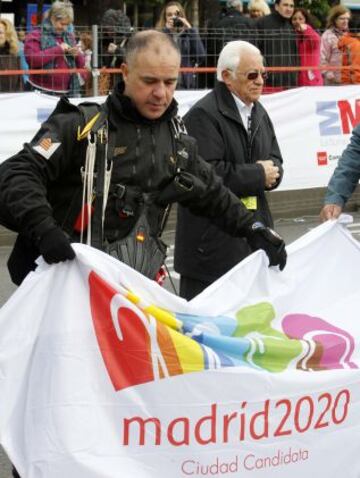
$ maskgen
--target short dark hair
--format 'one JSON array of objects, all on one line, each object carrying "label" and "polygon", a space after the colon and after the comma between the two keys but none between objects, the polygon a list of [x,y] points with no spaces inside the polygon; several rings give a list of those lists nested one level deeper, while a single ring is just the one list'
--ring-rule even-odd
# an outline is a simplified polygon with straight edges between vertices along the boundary
[{"label": "short dark hair", "polygon": [[141,51],[147,49],[151,45],[156,43],[160,44],[164,44],[170,46],[180,57],[181,54],[178,46],[172,38],[172,37],[165,33],[154,30],[147,30],[138,32],[131,36],[129,40],[126,45],[125,56],[125,62],[127,63]]}]

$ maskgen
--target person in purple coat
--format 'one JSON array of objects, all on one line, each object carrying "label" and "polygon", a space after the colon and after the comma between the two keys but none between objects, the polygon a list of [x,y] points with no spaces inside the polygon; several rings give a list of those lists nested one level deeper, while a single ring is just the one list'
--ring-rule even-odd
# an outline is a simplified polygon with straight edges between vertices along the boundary
[{"label": "person in purple coat", "polygon": [[[46,17],[39,28],[37,28],[27,35],[24,46],[24,53],[30,69],[57,69],[68,70],[74,68],[84,68],[85,62],[84,56],[77,44],[73,31],[72,26],[74,15],[72,4],[68,2],[55,1],[50,8]],[[39,90],[45,93],[52,94],[66,94],[70,96],[78,96],[80,91],[80,81],[77,73],[63,72],[38,75],[30,75],[29,82],[34,90]]]}]

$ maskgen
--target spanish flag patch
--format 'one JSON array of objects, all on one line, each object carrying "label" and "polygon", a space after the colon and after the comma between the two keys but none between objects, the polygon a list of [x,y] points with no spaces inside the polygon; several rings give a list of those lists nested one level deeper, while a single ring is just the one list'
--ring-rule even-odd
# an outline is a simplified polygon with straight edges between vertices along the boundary
[{"label": "spanish flag patch", "polygon": [[60,142],[53,142],[51,138],[48,136],[43,136],[36,145],[31,147],[35,150],[35,151],[43,157],[48,160],[58,148],[61,144]]}]

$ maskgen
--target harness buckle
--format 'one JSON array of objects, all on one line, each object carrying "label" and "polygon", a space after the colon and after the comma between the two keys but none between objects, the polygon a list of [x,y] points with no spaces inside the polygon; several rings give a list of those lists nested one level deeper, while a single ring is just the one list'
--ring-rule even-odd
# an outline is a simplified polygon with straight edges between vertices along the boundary
[{"label": "harness buckle", "polygon": [[122,199],[125,195],[126,191],[126,186],[122,184],[118,183],[114,185],[114,194],[118,199]]},{"label": "harness buckle", "polygon": [[122,218],[134,217],[134,210],[129,206],[125,205],[119,212],[119,216]]}]

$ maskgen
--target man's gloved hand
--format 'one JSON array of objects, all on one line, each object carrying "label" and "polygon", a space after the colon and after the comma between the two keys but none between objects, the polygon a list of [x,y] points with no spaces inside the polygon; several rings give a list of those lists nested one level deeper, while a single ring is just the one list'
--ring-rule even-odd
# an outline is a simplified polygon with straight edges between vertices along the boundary
[{"label": "man's gloved hand", "polygon": [[63,231],[58,227],[56,227],[49,230],[43,234],[38,244],[39,250],[45,261],[50,264],[61,262],[67,260],[73,260],[75,257],[75,253],[71,245],[69,240]]},{"label": "man's gloved hand", "polygon": [[281,236],[273,230],[260,222],[255,222],[247,229],[246,236],[249,243],[253,250],[263,249],[268,256],[271,265],[279,265],[280,270],[283,270],[286,264],[287,256],[285,248],[285,243]]}]

